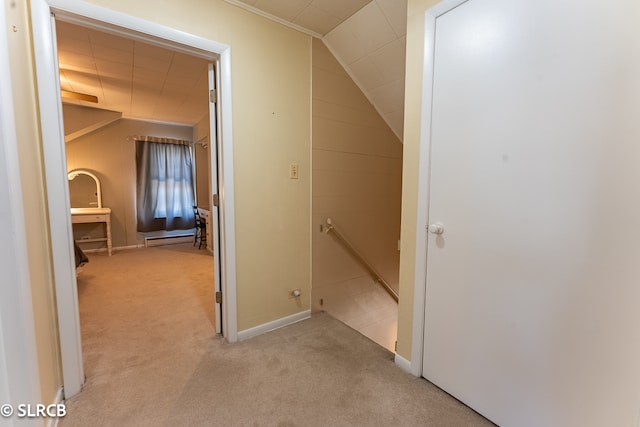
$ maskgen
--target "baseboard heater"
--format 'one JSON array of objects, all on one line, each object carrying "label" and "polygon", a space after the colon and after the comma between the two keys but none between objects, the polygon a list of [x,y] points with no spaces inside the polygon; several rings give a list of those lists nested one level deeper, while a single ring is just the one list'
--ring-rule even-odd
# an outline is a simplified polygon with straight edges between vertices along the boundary
[{"label": "baseboard heater", "polygon": [[186,232],[184,233],[167,235],[155,236],[145,236],[144,240],[145,242],[145,247],[149,247],[166,245],[186,243],[192,243],[194,240],[194,236],[193,232]]}]

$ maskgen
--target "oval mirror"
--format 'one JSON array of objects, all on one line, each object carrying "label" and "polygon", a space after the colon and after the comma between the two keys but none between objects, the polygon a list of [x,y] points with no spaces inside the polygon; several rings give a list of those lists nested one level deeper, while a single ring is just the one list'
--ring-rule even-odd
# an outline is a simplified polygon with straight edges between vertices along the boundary
[{"label": "oval mirror", "polygon": [[102,208],[101,191],[100,182],[96,175],[87,170],[77,169],[68,173],[70,201],[70,208]]}]

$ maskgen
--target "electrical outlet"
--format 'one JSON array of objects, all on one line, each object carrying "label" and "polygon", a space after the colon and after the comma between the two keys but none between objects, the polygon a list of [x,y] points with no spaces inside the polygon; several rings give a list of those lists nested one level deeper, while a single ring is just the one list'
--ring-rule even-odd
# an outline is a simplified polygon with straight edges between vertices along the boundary
[{"label": "electrical outlet", "polygon": [[289,291],[289,297],[290,299],[297,298],[301,296],[301,292],[300,289],[294,289]]},{"label": "electrical outlet", "polygon": [[290,164],[289,173],[289,178],[292,179],[298,179],[299,171],[299,167],[297,163],[292,163]]}]

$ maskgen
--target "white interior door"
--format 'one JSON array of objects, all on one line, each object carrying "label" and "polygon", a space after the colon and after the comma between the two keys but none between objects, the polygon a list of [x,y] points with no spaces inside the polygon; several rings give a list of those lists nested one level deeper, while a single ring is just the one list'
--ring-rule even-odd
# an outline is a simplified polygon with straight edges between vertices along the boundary
[{"label": "white interior door", "polygon": [[[214,264],[214,286],[216,295],[221,295],[221,277],[220,244],[219,197],[218,162],[218,122],[218,113],[217,79],[215,69],[215,64],[211,63],[208,67],[208,80],[210,95],[209,109],[210,127],[209,135],[210,169],[210,189],[212,193],[212,200],[210,200],[210,228],[211,244],[213,248]],[[222,314],[222,299],[216,296],[215,311],[215,321],[216,333],[220,334],[223,331],[222,326],[223,319]]]},{"label": "white interior door", "polygon": [[436,18],[430,151],[429,224],[442,223],[443,231],[434,226],[428,236],[423,376],[501,426],[639,426],[640,406],[640,9],[637,1],[584,2],[576,0],[470,0]]}]

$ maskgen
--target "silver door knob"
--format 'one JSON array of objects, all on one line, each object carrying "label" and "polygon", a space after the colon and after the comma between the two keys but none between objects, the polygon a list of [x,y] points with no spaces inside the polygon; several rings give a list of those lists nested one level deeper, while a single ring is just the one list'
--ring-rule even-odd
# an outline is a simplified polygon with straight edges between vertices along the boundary
[{"label": "silver door knob", "polygon": [[440,235],[444,233],[444,227],[442,223],[433,223],[435,224],[430,224],[428,228],[430,233]]}]

